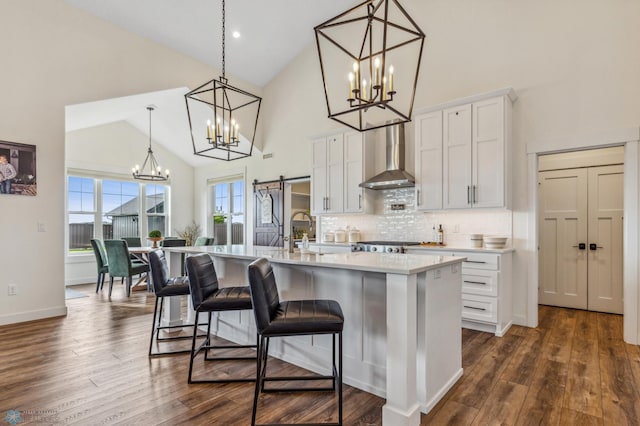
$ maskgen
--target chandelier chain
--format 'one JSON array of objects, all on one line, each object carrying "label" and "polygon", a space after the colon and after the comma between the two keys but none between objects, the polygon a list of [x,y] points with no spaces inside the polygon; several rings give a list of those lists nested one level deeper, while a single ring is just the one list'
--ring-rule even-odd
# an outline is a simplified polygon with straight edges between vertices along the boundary
[{"label": "chandelier chain", "polygon": [[153,110],[153,108],[151,107],[147,107],[147,108],[149,111],[149,150],[151,150],[152,133],[151,132],[152,127],[151,124],[151,114]]},{"label": "chandelier chain", "polygon": [[225,78],[225,35],[226,31],[225,30],[226,26],[225,11],[225,0],[222,0],[222,77]]}]

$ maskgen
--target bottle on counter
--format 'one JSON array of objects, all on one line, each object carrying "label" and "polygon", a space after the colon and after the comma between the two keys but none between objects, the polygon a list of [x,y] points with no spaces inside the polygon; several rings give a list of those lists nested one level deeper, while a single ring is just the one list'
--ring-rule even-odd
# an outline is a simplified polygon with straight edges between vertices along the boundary
[{"label": "bottle on counter", "polygon": [[444,243],[444,231],[441,224],[439,225],[438,234],[438,241],[437,239],[438,244],[443,245]]},{"label": "bottle on counter", "polygon": [[308,250],[309,248],[309,240],[308,235],[307,233],[303,233],[302,241],[302,245],[301,246],[303,250]]}]

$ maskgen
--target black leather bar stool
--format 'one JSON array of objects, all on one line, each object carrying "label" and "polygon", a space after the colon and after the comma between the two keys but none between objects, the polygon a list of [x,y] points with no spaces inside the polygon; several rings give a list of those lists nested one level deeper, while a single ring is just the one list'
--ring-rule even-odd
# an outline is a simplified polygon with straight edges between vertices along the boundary
[{"label": "black leather bar stool", "polygon": [[[160,326],[164,302],[164,297],[190,295],[189,281],[187,277],[183,276],[171,278],[169,276],[166,258],[163,250],[154,250],[148,254],[152,281],[154,287],[156,299],[153,320],[149,350],[149,356],[168,355],[172,354],[191,353],[189,349],[181,350],[152,352],[154,340],[158,343],[178,340],[191,339],[191,335],[168,337],[160,337],[160,330],[193,327],[193,324],[188,324],[168,326]],[[160,302],[160,309],[158,310],[158,302]],[[197,326],[193,331],[197,331]]]},{"label": "black leather bar stool", "polygon": [[[339,303],[332,300],[297,300],[280,302],[275,278],[271,264],[266,258],[260,258],[250,264],[248,270],[251,295],[259,338],[256,382],[251,424],[255,425],[258,401],[260,392],[319,391],[338,391],[338,422],[320,424],[333,425],[342,425],[343,414],[342,399],[342,336],[344,317]],[[269,339],[273,337],[279,337],[322,334],[332,334],[332,376],[314,375],[286,377],[266,375]],[[328,387],[314,387],[265,389],[265,382],[274,381],[299,381],[302,380],[332,380],[332,385]],[[336,337],[338,341],[338,365],[336,368]]]},{"label": "black leather bar stool", "polygon": [[208,312],[208,323],[206,336],[203,342],[196,348],[197,337],[196,332],[197,326],[194,326],[194,331],[191,350],[188,383],[219,383],[242,382],[253,382],[256,378],[233,378],[192,380],[193,361],[200,351],[204,351],[204,361],[249,360],[255,360],[256,356],[219,356],[209,357],[209,351],[221,349],[257,348],[257,344],[253,345],[212,345],[210,339],[212,312],[243,310],[252,310],[252,305],[249,287],[218,287],[218,280],[213,261],[208,254],[204,253],[187,257],[186,262],[186,267],[189,280],[192,302],[196,315],[196,323],[200,313]]}]

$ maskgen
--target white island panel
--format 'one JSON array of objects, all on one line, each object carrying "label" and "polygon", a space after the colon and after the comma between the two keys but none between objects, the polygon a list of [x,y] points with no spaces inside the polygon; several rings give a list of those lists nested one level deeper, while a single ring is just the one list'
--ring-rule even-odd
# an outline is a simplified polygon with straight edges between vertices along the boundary
[{"label": "white island panel", "polygon": [[[428,412],[462,374],[461,359],[460,302],[462,257],[372,253],[308,254],[289,253],[281,249],[237,246],[167,248],[172,255],[206,252],[213,258],[221,285],[247,285],[247,264],[259,257],[267,257],[273,265],[281,300],[320,298],[337,300],[342,307],[345,317],[343,336],[344,382],[387,399],[383,412],[383,425],[419,425],[420,411]],[[273,339],[270,345],[270,355],[323,374],[330,373],[331,343],[327,336],[306,336],[293,338]],[[255,338],[255,326],[251,312],[218,314],[212,328],[220,336],[239,343],[252,343]]]}]

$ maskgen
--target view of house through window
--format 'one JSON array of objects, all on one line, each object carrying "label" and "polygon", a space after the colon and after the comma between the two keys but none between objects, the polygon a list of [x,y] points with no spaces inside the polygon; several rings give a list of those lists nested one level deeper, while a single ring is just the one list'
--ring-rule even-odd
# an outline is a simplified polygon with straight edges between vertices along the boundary
[{"label": "view of house through window", "polygon": [[168,186],[152,184],[88,177],[68,176],[68,241],[70,253],[91,251],[90,239],[94,238],[101,239],[119,239],[123,237],[141,237],[143,244],[149,231],[157,229],[166,235],[168,223],[167,212]]},{"label": "view of house through window", "polygon": [[210,186],[210,198],[211,202],[210,211],[212,215],[212,220],[210,223],[213,228],[214,243],[222,245],[230,243],[233,244],[244,244],[244,222],[245,218],[244,209],[244,181],[240,179],[227,182],[217,182]]}]

